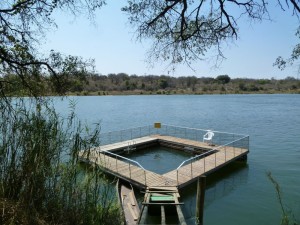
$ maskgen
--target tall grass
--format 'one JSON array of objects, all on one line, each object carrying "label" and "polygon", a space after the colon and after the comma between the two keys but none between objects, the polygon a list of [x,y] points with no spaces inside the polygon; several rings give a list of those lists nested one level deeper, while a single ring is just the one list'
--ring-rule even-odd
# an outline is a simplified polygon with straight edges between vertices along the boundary
[{"label": "tall grass", "polygon": [[91,147],[99,144],[99,133],[100,129],[98,125],[91,131],[77,120],[72,110],[68,118],[63,118],[57,114],[52,105],[51,101],[40,98],[17,98],[13,99],[3,98],[0,101],[0,224],[99,224],[120,224],[120,212],[115,200],[113,193],[104,176],[97,166],[91,166],[85,171],[79,163],[78,151],[84,149],[88,151]]}]

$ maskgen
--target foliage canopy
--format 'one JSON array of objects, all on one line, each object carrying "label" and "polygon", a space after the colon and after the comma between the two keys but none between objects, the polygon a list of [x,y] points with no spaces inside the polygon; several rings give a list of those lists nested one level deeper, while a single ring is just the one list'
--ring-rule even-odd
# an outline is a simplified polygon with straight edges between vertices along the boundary
[{"label": "foliage canopy", "polygon": [[[300,43],[299,43],[295,45],[292,51],[291,56],[287,59],[282,58],[284,57],[279,56],[274,64],[274,65],[278,66],[279,69],[284,70],[287,66],[292,65],[296,62],[299,61],[300,55]],[[299,26],[295,35],[300,41],[300,26]],[[300,72],[300,70],[299,70],[298,72]],[[299,68],[300,69],[300,66]]]},{"label": "foliage canopy", "polygon": [[[211,49],[217,49],[217,58],[223,58],[222,47],[222,43],[238,38],[240,18],[245,17],[251,21],[261,21],[265,19],[270,19],[269,7],[273,2],[266,0],[215,0],[209,1],[201,0],[197,1],[181,0],[129,0],[127,6],[123,7],[123,11],[127,13],[129,17],[129,21],[136,29],[137,37],[140,39],[148,38],[153,40],[153,44],[149,54],[149,61],[162,59],[168,61],[172,64],[183,63],[190,65],[193,61],[201,58]],[[277,0],[277,4],[282,10],[291,9],[294,15],[299,16],[300,10],[300,0]]]},{"label": "foliage canopy", "polygon": [[71,56],[65,57],[58,53],[52,52],[46,57],[42,57],[38,51],[39,44],[46,31],[56,26],[53,16],[54,12],[59,10],[71,12],[75,16],[81,13],[87,14],[91,19],[93,16],[93,12],[104,4],[104,0],[91,0],[89,1],[79,0],[4,0],[0,1],[0,87],[1,95],[5,96],[5,90],[3,90],[3,83],[8,82],[1,78],[1,77],[12,74],[20,76],[19,82],[12,83],[11,85],[22,85],[28,88],[32,95],[36,96],[44,94],[36,86],[41,82],[40,75],[43,74],[50,76],[53,83],[53,88],[59,93],[64,93],[64,82],[70,73],[73,74],[83,72],[93,64],[89,61],[84,61],[79,57],[75,57]]}]

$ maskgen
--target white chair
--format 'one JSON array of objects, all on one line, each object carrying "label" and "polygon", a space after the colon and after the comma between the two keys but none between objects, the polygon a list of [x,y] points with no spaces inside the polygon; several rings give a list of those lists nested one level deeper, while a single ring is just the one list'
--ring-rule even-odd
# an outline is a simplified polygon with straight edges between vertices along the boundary
[{"label": "white chair", "polygon": [[206,131],[208,132],[203,136],[203,142],[205,143],[206,142],[210,144],[212,144],[212,141],[214,134],[211,130]]}]

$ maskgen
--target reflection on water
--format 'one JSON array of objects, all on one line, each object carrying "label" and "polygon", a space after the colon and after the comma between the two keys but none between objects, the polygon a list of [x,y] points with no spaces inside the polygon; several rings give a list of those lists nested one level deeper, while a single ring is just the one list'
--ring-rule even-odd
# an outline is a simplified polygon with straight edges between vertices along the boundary
[{"label": "reflection on water", "polygon": [[[246,162],[235,162],[210,175],[207,178],[205,197],[205,208],[225,197],[230,195],[234,190],[247,183],[248,177],[249,168]],[[180,202],[184,202],[184,205],[181,206],[184,216],[188,225],[195,225],[195,208],[196,204],[197,182],[195,182],[180,190]],[[105,186],[110,186],[111,192],[110,192],[112,197],[116,196],[115,192],[115,188],[116,178],[109,175],[105,175],[108,180]],[[142,203],[144,199],[144,192],[136,188],[135,189],[135,194],[140,207],[142,207]],[[155,216],[151,215],[148,219],[152,224],[160,224],[160,216]],[[171,221],[176,221],[176,218],[171,218]]]},{"label": "reflection on water", "polygon": [[[207,177],[206,191],[205,196],[205,208],[210,206],[214,202],[228,195],[242,184],[246,184],[248,179],[248,165],[244,162],[234,162]],[[159,146],[157,147],[140,150],[125,156],[137,161],[142,164],[145,168],[160,174],[163,174],[177,168],[182,161],[191,157],[191,155],[184,152]],[[196,204],[197,182],[195,182],[180,190],[181,197],[180,201],[185,203],[181,206],[188,224],[195,224],[195,208]],[[159,216],[151,216],[147,220],[154,224],[159,224],[160,218]],[[137,194],[140,205],[143,200],[143,194]]]},{"label": "reflection on water", "polygon": [[[214,173],[209,175],[206,182],[205,203],[205,208],[209,207],[212,203],[224,197],[229,195],[233,191],[241,185],[247,183],[248,175],[248,165],[244,162],[234,162]],[[195,182],[190,185],[180,190],[181,200],[185,203],[182,207],[182,209],[188,224],[195,224],[195,212],[196,200],[197,186],[197,182]]]}]

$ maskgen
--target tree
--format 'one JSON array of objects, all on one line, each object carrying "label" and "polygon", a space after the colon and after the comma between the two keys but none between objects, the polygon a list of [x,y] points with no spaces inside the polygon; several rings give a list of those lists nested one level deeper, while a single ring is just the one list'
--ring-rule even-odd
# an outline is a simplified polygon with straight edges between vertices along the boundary
[{"label": "tree", "polygon": [[[76,72],[82,71],[92,64],[86,62],[78,57],[62,57],[62,55],[51,52],[48,57],[42,58],[39,54],[38,50],[39,44],[39,40],[44,36],[44,32],[56,26],[52,16],[54,12],[59,10],[71,12],[75,16],[84,13],[92,18],[95,10],[104,4],[104,0],[93,0],[89,1],[79,0],[75,0],[71,1],[67,0],[7,0],[0,2],[0,76],[3,77],[8,74],[14,74],[19,76],[21,84],[29,90],[30,94],[36,96],[40,95],[39,89],[34,89],[35,85],[31,85],[30,81],[35,80],[38,82],[39,77],[43,74],[50,77],[56,92],[61,93],[65,91],[63,82],[68,75],[78,69]],[[0,90],[7,81],[0,79]],[[2,97],[5,94],[2,90]]]},{"label": "tree", "polygon": [[[300,56],[300,43],[298,43],[293,49],[292,53],[291,54],[290,58],[286,59],[282,58],[284,57],[279,56],[276,60],[274,64],[274,65],[278,66],[279,69],[284,70],[288,65],[292,65],[299,60]],[[299,26],[295,35],[296,35],[299,40],[300,40],[300,26]],[[298,11],[299,13],[299,8]],[[300,69],[300,67],[298,68]],[[300,72],[300,70],[298,71]]]},{"label": "tree", "polygon": [[168,81],[164,78],[162,78],[158,80],[159,87],[163,89],[166,89],[168,86]]},{"label": "tree", "polygon": [[[126,6],[121,9],[129,15],[129,21],[136,30],[138,39],[153,39],[153,44],[149,52],[149,61],[164,60],[168,60],[171,64],[184,63],[190,65],[192,61],[200,59],[212,48],[216,48],[218,52],[218,57],[223,57],[221,44],[226,41],[238,38],[239,20],[242,17],[248,17],[249,20],[259,21],[270,17],[268,7],[271,1],[265,0],[215,0],[209,1],[201,0],[197,1],[179,0],[130,0]],[[278,4],[284,11],[286,7],[292,8],[293,14],[299,16],[300,8],[300,0],[277,0]]]},{"label": "tree", "polygon": [[227,75],[220,75],[216,77],[216,80],[222,83],[222,84],[226,84],[230,82],[231,78]]}]

